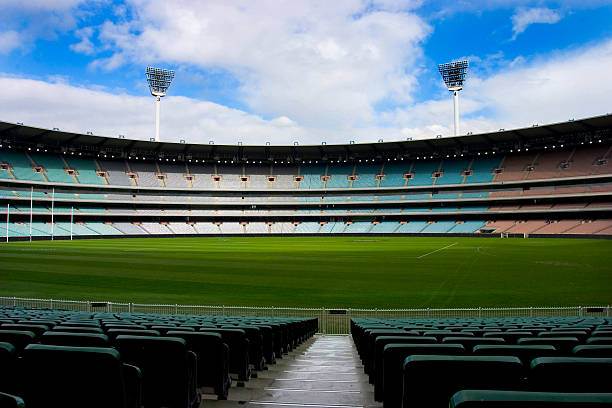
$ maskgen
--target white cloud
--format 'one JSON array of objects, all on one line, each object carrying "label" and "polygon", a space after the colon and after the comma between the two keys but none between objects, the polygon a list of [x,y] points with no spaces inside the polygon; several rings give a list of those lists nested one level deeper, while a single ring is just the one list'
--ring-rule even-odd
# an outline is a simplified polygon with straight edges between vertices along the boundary
[{"label": "white cloud", "polygon": [[559,11],[557,11],[547,8],[519,8],[511,18],[513,25],[513,41],[521,33],[525,31],[529,25],[539,23],[554,24],[561,20],[562,16]]},{"label": "white cloud", "polygon": [[16,49],[20,46],[20,38],[19,34],[15,31],[9,30],[11,31],[0,32],[0,54],[7,54]]},{"label": "white cloud", "polygon": [[422,58],[421,42],[430,33],[430,27],[410,9],[417,2],[388,0],[373,3],[361,0],[342,0],[331,2],[324,0],[297,1],[281,0],[208,2],[149,0],[130,0],[131,20],[107,21],[99,27],[99,34],[95,39],[113,55],[95,61],[93,66],[111,70],[127,63],[171,63],[209,69],[221,69],[229,72],[239,81],[238,96],[252,111],[267,117],[286,115],[302,125],[339,128],[370,125],[376,121],[375,104],[382,100],[409,102],[417,84],[416,69]]}]

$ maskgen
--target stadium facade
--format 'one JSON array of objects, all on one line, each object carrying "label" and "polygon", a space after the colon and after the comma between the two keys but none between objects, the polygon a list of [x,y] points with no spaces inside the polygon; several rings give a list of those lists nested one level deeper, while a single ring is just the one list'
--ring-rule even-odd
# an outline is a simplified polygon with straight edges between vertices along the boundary
[{"label": "stadium facade", "polygon": [[517,234],[524,236],[573,235],[582,234],[604,237],[612,235],[612,169],[609,164],[612,147],[612,114],[561,123],[482,134],[422,140],[339,145],[251,146],[152,142],[65,132],[0,122],[0,190],[2,222],[0,234],[14,240],[80,237],[206,235],[233,234],[448,234],[494,236]]}]

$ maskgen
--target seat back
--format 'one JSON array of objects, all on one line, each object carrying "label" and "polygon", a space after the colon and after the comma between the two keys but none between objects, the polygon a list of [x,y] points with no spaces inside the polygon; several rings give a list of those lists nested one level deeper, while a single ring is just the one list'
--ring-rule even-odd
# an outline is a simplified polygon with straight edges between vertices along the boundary
[{"label": "seat back", "polygon": [[40,339],[41,344],[81,347],[110,347],[109,339],[106,335],[97,333],[77,333],[61,332],[50,331],[43,333]]},{"label": "seat back", "polygon": [[[119,335],[115,340],[116,347],[126,363],[139,367],[142,372],[143,382],[142,387],[143,393],[142,398],[144,407],[188,407],[194,397],[196,378],[195,373],[191,373],[190,361],[185,339],[174,337],[137,336],[125,335]],[[192,390],[191,385],[195,386]]]},{"label": "seat back", "polygon": [[404,363],[403,394],[403,408],[421,407],[440,408],[446,408],[453,394],[463,389],[479,389],[512,390],[520,389],[524,373],[524,366],[517,357],[507,356],[469,356],[413,355],[406,358]]},{"label": "seat back", "polygon": [[0,342],[6,342],[12,344],[16,349],[17,353],[20,353],[27,345],[36,342],[36,337],[35,333],[30,331],[16,330],[6,330],[2,329],[0,332]]},{"label": "seat back", "polygon": [[449,407],[452,408],[508,408],[512,407],[519,408],[603,408],[612,406],[612,394],[552,393],[537,392],[515,391],[475,390],[464,390],[456,393],[451,397]]},{"label": "seat back", "polygon": [[527,368],[533,359],[539,357],[543,357],[558,356],[558,353],[554,346],[548,345],[478,345],[473,348],[472,354],[477,355],[500,356],[513,356],[518,357]]},{"label": "seat back", "polygon": [[0,407],[5,408],[25,408],[25,404],[22,398],[9,394],[1,392],[0,393]]},{"label": "seat back", "polygon": [[82,407],[84,404],[89,408],[126,407],[127,400],[122,365],[119,352],[111,348],[73,347],[35,344],[31,344],[23,350],[21,380],[22,388],[19,393],[25,401],[28,408],[59,406],[70,408]]},{"label": "seat back", "polygon": [[378,401],[383,401],[384,408],[400,408],[402,401],[402,382],[403,364],[406,357],[416,354],[429,354],[460,355],[465,354],[465,348],[459,344],[387,344],[383,350],[382,378],[375,382],[375,399]]},{"label": "seat back", "polygon": [[580,345],[573,348],[573,354],[577,357],[584,357],[607,358],[612,358],[612,345],[600,344],[589,344],[585,345]]},{"label": "seat back", "polygon": [[559,357],[542,357],[534,359],[531,363],[528,377],[530,389],[534,391],[553,392],[583,392],[585,393],[612,392],[612,383],[610,380],[610,374],[612,371],[612,358]]}]

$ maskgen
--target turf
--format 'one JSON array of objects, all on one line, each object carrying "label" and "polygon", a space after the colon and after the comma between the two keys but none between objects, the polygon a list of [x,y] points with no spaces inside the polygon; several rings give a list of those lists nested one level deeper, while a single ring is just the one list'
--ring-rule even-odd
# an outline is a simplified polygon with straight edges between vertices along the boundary
[{"label": "turf", "polygon": [[567,306],[612,304],[612,241],[573,239],[511,239],[372,237],[261,237],[138,239],[19,242],[0,245],[0,295],[10,296],[84,300],[129,301],[133,302],[208,305],[383,308],[495,306]]}]

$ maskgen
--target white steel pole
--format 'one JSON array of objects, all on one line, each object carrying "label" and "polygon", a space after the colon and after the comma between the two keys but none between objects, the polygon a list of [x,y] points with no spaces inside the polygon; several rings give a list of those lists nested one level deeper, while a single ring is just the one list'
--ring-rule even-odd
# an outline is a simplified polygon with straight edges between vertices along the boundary
[{"label": "white steel pole", "polygon": [[51,220],[51,239],[53,242],[54,234],[54,187],[52,190],[52,197]]},{"label": "white steel pole", "polygon": [[70,227],[70,240],[74,239],[73,238],[73,206],[71,206],[71,210]]},{"label": "white steel pole", "polygon": [[454,135],[457,136],[459,135],[459,105],[458,90],[453,91],[454,107]]},{"label": "white steel pole", "polygon": [[33,187],[31,187],[30,207],[30,213],[29,232],[29,237],[30,243],[32,240],[32,220],[33,202]]},{"label": "white steel pole", "polygon": [[9,240],[9,213],[10,207],[9,209],[10,204],[7,204],[7,211],[6,228],[6,241],[8,244]]},{"label": "white steel pole", "polygon": [[158,142],[160,141],[160,102],[161,98],[160,96],[156,96],[156,105],[155,126],[155,141]]}]

